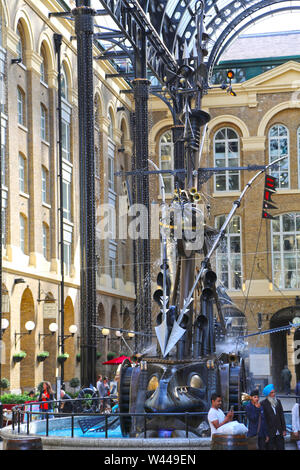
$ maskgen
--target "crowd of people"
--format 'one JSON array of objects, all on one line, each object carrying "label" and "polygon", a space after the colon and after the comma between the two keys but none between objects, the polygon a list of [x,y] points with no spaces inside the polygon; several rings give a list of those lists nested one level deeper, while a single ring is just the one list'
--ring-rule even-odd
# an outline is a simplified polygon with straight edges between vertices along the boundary
[{"label": "crowd of people", "polygon": [[[284,413],[282,403],[276,396],[275,388],[273,384],[269,384],[262,389],[264,398],[261,402],[259,399],[259,390],[253,390],[250,394],[250,399],[245,408],[248,427],[248,438],[255,438],[258,450],[285,450],[285,437],[287,433]],[[221,408],[222,404],[222,397],[218,394],[212,394],[211,399],[211,407],[208,414],[208,421],[210,425],[212,437],[223,426],[233,420],[234,413],[232,409],[225,415]],[[292,437],[296,444],[299,451],[300,449],[300,397],[292,408]],[[300,384],[297,384],[296,393],[300,391]]]}]

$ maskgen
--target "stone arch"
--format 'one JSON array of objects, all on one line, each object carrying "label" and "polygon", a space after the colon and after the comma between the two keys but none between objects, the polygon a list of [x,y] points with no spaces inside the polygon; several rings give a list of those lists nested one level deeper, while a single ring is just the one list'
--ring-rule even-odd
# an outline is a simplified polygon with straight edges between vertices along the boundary
[{"label": "stone arch", "polygon": [[228,127],[228,124],[232,124],[236,126],[240,131],[243,138],[247,138],[250,137],[249,129],[248,128],[244,121],[243,121],[239,118],[237,116],[231,115],[222,115],[214,118],[208,123],[208,135],[215,132],[215,128],[221,124],[225,126],[223,127]]},{"label": "stone arch", "polygon": [[123,318],[123,325],[122,327],[127,330],[131,330],[132,329],[130,313],[128,308],[127,307],[124,309]]},{"label": "stone arch", "polygon": [[257,136],[262,137],[264,137],[266,132],[267,127],[270,120],[277,114],[281,111],[288,109],[295,108],[300,108],[300,101],[294,100],[290,100],[292,101],[288,101],[280,103],[268,110],[262,118],[259,124],[257,132]]},{"label": "stone arch", "polygon": [[[119,323],[119,316],[117,312],[117,308],[114,304],[111,309],[110,320],[110,326],[113,328],[119,328],[120,324]],[[116,335],[115,334],[115,330],[112,330],[110,334],[110,341],[109,350],[114,352],[118,354],[119,350],[119,340],[118,340]]]},{"label": "stone arch", "polygon": [[[57,360],[56,362],[57,351],[56,347],[57,343],[57,332],[52,335],[43,337],[43,340],[40,340],[40,351],[49,351],[49,357],[39,365],[43,367],[43,376],[46,380],[51,382],[51,384],[55,383],[56,378],[56,374]],[[57,309],[57,304],[53,295],[52,292],[47,292],[45,296],[45,300],[43,303],[43,334],[50,334],[49,328],[50,323],[57,323],[56,313]],[[49,311],[51,305],[51,310],[53,317]]]},{"label": "stone arch", "polygon": [[102,103],[103,103],[101,94],[99,90],[97,89],[95,94],[94,97],[94,107],[95,119],[95,123],[96,127],[100,129],[101,122],[101,118],[103,115],[103,107]]},{"label": "stone arch", "polygon": [[2,282],[2,319],[7,319],[9,322],[8,328],[2,332],[2,345],[0,345],[1,351],[2,368],[1,371],[2,378],[6,378],[10,381],[10,362],[11,340],[11,324],[10,305],[9,292],[5,284]]},{"label": "stone arch", "polygon": [[153,156],[155,154],[156,146],[158,143],[158,137],[165,131],[169,129],[174,126],[174,124],[173,119],[170,118],[161,120],[152,127],[150,132],[149,135],[149,150],[150,148],[149,154]]},{"label": "stone arch", "polygon": [[[75,369],[75,356],[76,346],[75,342],[76,340],[76,336],[70,337],[65,340],[65,352],[69,354],[70,357],[68,359],[64,364],[64,380],[67,381],[74,377]],[[65,299],[64,308],[64,327],[65,335],[69,335],[69,327],[75,323],[75,314],[73,302],[70,296]]]},{"label": "stone arch", "polygon": [[[281,390],[282,386],[280,376],[281,371],[286,363],[293,374],[293,380],[295,380],[295,374],[297,371],[294,364],[292,363],[294,335],[291,335],[289,330],[285,330],[270,335],[270,344],[272,357],[271,374],[273,378],[273,382],[277,390]],[[270,328],[274,328],[282,326],[287,326],[292,322],[294,317],[300,317],[300,306],[291,306],[280,309],[273,315],[270,321]]]},{"label": "stone arch", "polygon": [[6,27],[10,25],[11,24],[9,12],[7,6],[7,2],[3,0],[0,0],[0,5],[2,13],[2,17],[4,18],[4,24]]},{"label": "stone arch", "polygon": [[67,101],[70,102],[71,102],[72,98],[71,93],[72,88],[73,90],[73,80],[72,69],[72,65],[68,56],[66,55],[64,55],[64,57],[62,61],[62,70],[64,70],[66,76],[67,82],[67,91],[68,89],[67,97]]},{"label": "stone arch", "polygon": [[35,49],[34,46],[34,37],[33,30],[31,25],[31,21],[27,12],[23,9],[19,9],[16,14],[14,22],[14,31],[17,31],[18,24],[20,23],[21,26],[24,34],[25,44],[25,49],[31,51]]},{"label": "stone arch", "polygon": [[[107,338],[102,337],[101,331],[97,329],[97,353],[101,353],[100,361],[102,361],[106,360],[107,348],[106,344],[107,342]],[[100,302],[98,305],[97,314],[98,318],[97,319],[97,324],[100,326],[107,326],[106,319],[106,314],[104,305]],[[98,374],[101,369],[99,361],[96,362],[97,366],[97,372]]]},{"label": "stone arch", "polygon": [[[35,385],[35,368],[34,366],[36,361],[35,334],[35,330],[31,332],[32,333],[16,337],[17,345],[16,351],[21,350],[26,352],[26,357],[20,362],[20,387],[23,392],[34,387]],[[24,291],[21,299],[20,308],[20,332],[25,332],[25,325],[27,321],[34,321],[36,324],[35,316],[34,299],[31,291],[28,286]],[[14,366],[18,368],[18,365]]]},{"label": "stone arch", "polygon": [[38,52],[41,56],[42,49],[43,47],[45,52],[47,64],[47,70],[48,74],[54,70],[55,70],[55,56],[51,40],[50,39],[46,33],[42,33],[39,39],[38,48]]},{"label": "stone arch", "polygon": [[130,128],[127,117],[124,111],[122,111],[118,117],[118,124],[119,128],[122,133],[124,137],[122,138],[125,140],[129,140],[130,138],[130,134],[129,130]]},{"label": "stone arch", "polygon": [[297,328],[295,331],[293,338],[294,342],[294,353],[296,357],[295,358],[295,368],[296,382],[297,384],[300,380],[300,372],[299,353],[299,347],[296,345],[300,345],[300,328]]}]

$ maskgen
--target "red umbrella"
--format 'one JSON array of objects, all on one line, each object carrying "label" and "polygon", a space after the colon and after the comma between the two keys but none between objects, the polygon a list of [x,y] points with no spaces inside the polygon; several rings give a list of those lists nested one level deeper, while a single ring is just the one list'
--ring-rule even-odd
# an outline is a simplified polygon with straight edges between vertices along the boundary
[{"label": "red umbrella", "polygon": [[121,356],[120,356],[116,358],[114,358],[108,361],[102,363],[103,365],[110,364],[112,365],[117,364],[121,364],[125,359],[129,359],[130,363],[131,362],[130,357],[123,355]]}]

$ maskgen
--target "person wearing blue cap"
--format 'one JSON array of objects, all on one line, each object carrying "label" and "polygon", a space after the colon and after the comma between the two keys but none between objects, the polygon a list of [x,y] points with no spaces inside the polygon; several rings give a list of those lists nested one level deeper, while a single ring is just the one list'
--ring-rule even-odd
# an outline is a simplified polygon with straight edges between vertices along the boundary
[{"label": "person wearing blue cap", "polygon": [[268,439],[269,437],[268,448],[270,450],[285,450],[284,436],[286,435],[286,427],[282,404],[280,400],[276,398],[275,389],[273,384],[270,384],[263,388],[263,395],[266,397],[261,403],[263,410],[267,431]]}]

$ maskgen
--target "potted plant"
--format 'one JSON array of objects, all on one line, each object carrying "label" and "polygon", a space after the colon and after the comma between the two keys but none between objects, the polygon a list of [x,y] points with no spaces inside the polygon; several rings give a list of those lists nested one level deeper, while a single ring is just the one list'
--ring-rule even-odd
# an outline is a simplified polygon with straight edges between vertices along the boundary
[{"label": "potted plant", "polygon": [[13,357],[13,361],[15,362],[19,362],[23,360],[26,356],[27,355],[26,352],[22,351],[18,351],[20,352],[14,354]]},{"label": "potted plant", "polygon": [[42,362],[46,360],[49,356],[49,352],[47,351],[42,351],[37,354],[37,358],[38,362]]},{"label": "potted plant", "polygon": [[76,360],[79,364],[80,360],[80,356],[81,358],[80,353],[77,353],[76,356]]},{"label": "potted plant", "polygon": [[73,389],[73,393],[75,393],[75,389],[80,386],[80,382],[79,378],[75,377],[71,379],[69,383],[70,387],[74,388]]},{"label": "potted plant", "polygon": [[115,352],[111,351],[112,352],[108,352],[107,355],[107,361],[109,361],[117,357],[117,354]]},{"label": "potted plant", "polygon": [[96,354],[96,360],[99,360],[100,359],[102,354],[101,353],[97,351]]},{"label": "potted plant", "polygon": [[0,395],[2,390],[2,389],[6,389],[10,387],[10,383],[8,379],[6,378],[2,378],[0,381]]},{"label": "potted plant", "polygon": [[59,363],[63,363],[64,362],[69,358],[69,354],[67,353],[62,354],[58,355],[57,359]]}]

